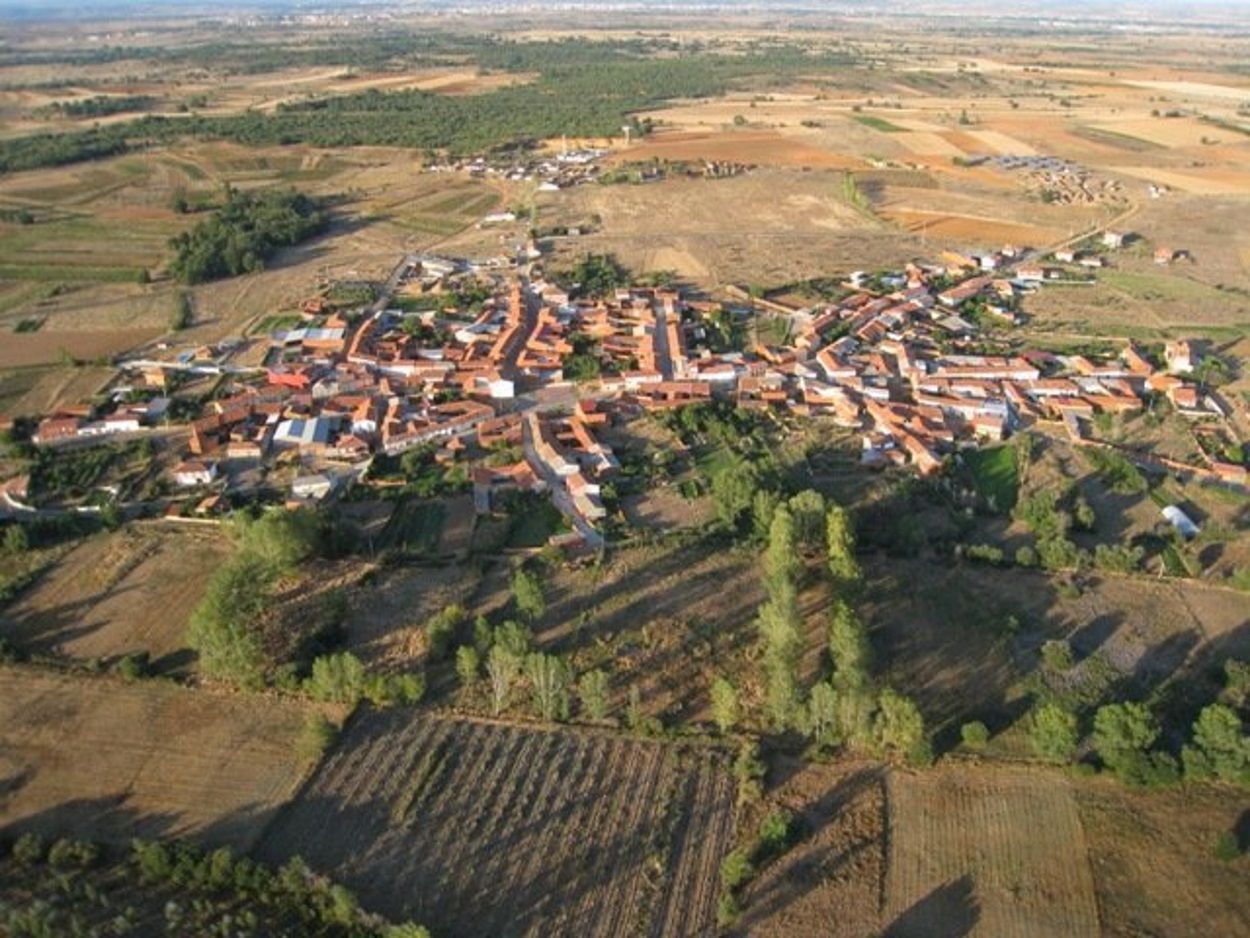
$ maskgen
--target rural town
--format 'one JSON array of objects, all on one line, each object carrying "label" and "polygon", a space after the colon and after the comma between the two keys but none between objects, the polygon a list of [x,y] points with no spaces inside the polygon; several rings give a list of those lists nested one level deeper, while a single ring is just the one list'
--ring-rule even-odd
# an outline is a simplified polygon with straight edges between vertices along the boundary
[{"label": "rural town", "polygon": [[1238,2],[1120,8],[760,3],[363,3],[341,9],[294,3],[0,3],[0,733],[0,935],[412,937],[501,936],[1212,936],[1250,931],[1250,138],[1250,51]]}]

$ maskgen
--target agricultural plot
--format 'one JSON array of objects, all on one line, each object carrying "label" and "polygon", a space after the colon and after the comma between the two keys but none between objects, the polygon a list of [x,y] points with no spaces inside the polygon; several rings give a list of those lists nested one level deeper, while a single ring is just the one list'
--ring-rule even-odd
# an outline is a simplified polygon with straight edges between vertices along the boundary
[{"label": "agricultural plot", "polygon": [[273,862],[297,853],[357,891],[364,903],[392,917],[416,917],[440,935],[694,935],[712,930],[718,866],[733,833],[733,784],[715,752],[681,752],[659,744],[577,732],[521,728],[393,712],[369,712],[357,718],[298,799],[269,830],[260,854]]},{"label": "agricultural plot", "polygon": [[185,647],[186,622],[204,590],[207,577],[199,574],[213,570],[228,553],[228,544],[214,532],[138,529],[132,527],[81,542],[7,609],[0,635],[24,650],[82,661],[99,659],[106,662],[126,654],[148,652],[157,672],[184,671],[192,657]]},{"label": "agricultural plot", "polygon": [[1091,779],[1076,783],[1075,793],[1087,843],[1104,934],[1189,936],[1230,935],[1250,933],[1250,893],[1246,889],[1244,865],[1218,860],[1211,852],[1219,834],[1237,830],[1244,846],[1249,835],[1243,801],[1221,788],[1187,785],[1183,790],[1135,792],[1111,780]]},{"label": "agricultural plot", "polygon": [[1100,936],[1098,907],[1077,805],[1066,778],[1039,770],[979,769],[952,767],[916,774],[896,773],[889,776],[889,871],[886,890],[887,921],[892,923],[888,934],[902,938],[940,934],[982,935],[997,938],[1075,938]]},{"label": "agricultural plot", "polygon": [[871,764],[842,763],[835,765],[799,765],[780,788],[770,794],[769,798],[796,818],[801,831],[798,842],[760,872],[744,898],[745,909],[735,932],[762,938],[834,934],[848,938],[864,938],[882,933],[881,901],[886,877],[886,787],[883,769]]},{"label": "agricultural plot", "polygon": [[191,837],[248,850],[278,807],[294,794],[305,771],[296,746],[308,707],[292,701],[222,697],[161,682],[124,683],[114,679],[61,675],[22,668],[0,667],[0,829],[7,837],[30,829],[125,844],[131,837]]}]

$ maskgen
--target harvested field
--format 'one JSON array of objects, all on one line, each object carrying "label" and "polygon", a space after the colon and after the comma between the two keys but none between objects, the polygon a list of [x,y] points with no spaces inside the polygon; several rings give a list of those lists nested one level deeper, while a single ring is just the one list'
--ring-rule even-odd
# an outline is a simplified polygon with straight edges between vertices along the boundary
[{"label": "harvested field", "polygon": [[1169,148],[1203,146],[1209,141],[1235,144],[1244,139],[1236,133],[1190,118],[1170,118],[1154,117],[1112,121],[1094,126],[1115,133],[1137,138]]},{"label": "harvested field", "polygon": [[1030,145],[1008,134],[993,130],[968,130],[968,135],[979,142],[983,150],[987,149],[992,152],[1007,155],[1036,155],[1037,151]]},{"label": "harvested field", "polygon": [[111,660],[129,653],[147,651],[157,672],[185,671],[193,655],[185,647],[185,628],[191,612],[203,593],[208,575],[228,553],[228,545],[215,530],[175,530],[131,527],[90,538],[73,549],[7,609],[2,634],[23,649],[81,660]]},{"label": "harvested field", "polygon": [[799,842],[761,872],[744,896],[744,913],[734,934],[781,938],[830,934],[831,924],[836,922],[836,934],[845,938],[862,938],[882,934],[881,900],[886,882],[886,787],[884,771],[874,764],[841,763],[833,765],[811,764],[793,767],[796,771],[768,798],[798,819],[804,832]]},{"label": "harvested field", "polygon": [[532,729],[391,711],[358,716],[298,799],[268,831],[260,854],[275,863],[295,854],[354,889],[366,905],[390,916],[420,919],[439,935],[696,935],[713,928],[718,865],[733,835],[733,783],[713,751],[679,751],[660,744],[567,730]]},{"label": "harvested field", "polygon": [[59,407],[80,402],[100,391],[116,374],[111,368],[93,367],[52,366],[23,369],[11,369],[0,375],[0,416],[7,417],[51,412]]},{"label": "harvested field", "polygon": [[1182,170],[1167,169],[1150,166],[1114,166],[1114,171],[1169,186],[1185,192],[1201,195],[1242,195],[1250,193],[1250,171],[1242,169],[1230,169],[1213,167]]},{"label": "harvested field", "polygon": [[900,938],[946,934],[990,936],[994,938],[1075,938],[1100,935],[1099,914],[1081,823],[1069,782],[1062,775],[1034,768],[1026,770],[949,767],[918,774],[896,773],[889,775],[889,870],[886,892],[888,934]]},{"label": "harvested field", "polygon": [[1044,245],[1062,238],[1066,232],[1056,229],[983,217],[947,214],[936,211],[891,207],[880,210],[882,216],[898,223],[911,232],[923,232],[926,237],[961,243],[989,246],[1007,243],[1034,245]]},{"label": "harvested field", "polygon": [[290,700],[272,698],[259,707],[255,698],[214,695],[161,682],[124,683],[114,679],[51,674],[26,668],[0,667],[0,829],[8,836],[28,829],[126,844],[133,837],[192,837],[245,850],[251,847],[276,809],[293,796],[305,771],[295,746],[308,707]]},{"label": "harvested field", "polygon": [[1212,847],[1220,833],[1239,830],[1243,845],[1246,839],[1246,802],[1223,788],[1187,785],[1183,790],[1136,792],[1110,779],[1088,779],[1075,784],[1075,793],[1087,843],[1104,934],[1110,936],[1162,935],[1199,937],[1250,933],[1250,903],[1244,864],[1222,862],[1212,855]]},{"label": "harvested field", "polygon": [[894,138],[912,153],[923,156],[962,157],[967,155],[965,151],[937,133],[909,131],[895,134]]},{"label": "harvested field", "polygon": [[815,169],[831,169],[852,168],[862,165],[862,161],[852,156],[840,154],[814,146],[799,137],[782,134],[773,130],[748,129],[722,132],[677,131],[656,133],[642,142],[619,151],[612,158],[616,161],[636,161],[656,159],[729,161],[749,164],[785,167],[809,167]]},{"label": "harvested field", "polygon": [[163,330],[59,331],[41,331],[5,336],[0,351],[0,368],[16,368],[59,363],[67,355],[79,360],[90,361],[111,357],[141,345],[159,336]]}]

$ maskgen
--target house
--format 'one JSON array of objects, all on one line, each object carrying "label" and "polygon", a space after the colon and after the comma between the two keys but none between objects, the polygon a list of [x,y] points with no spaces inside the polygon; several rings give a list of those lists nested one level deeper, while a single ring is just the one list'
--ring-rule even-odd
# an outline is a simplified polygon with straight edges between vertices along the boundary
[{"label": "house", "polygon": [[304,502],[325,500],[334,490],[337,484],[333,478],[325,474],[318,473],[301,476],[294,479],[291,485],[291,493],[294,499]]},{"label": "house", "polygon": [[1174,250],[1169,247],[1157,247],[1154,252],[1154,263],[1161,265],[1171,264],[1176,257]]},{"label": "house", "polygon": [[1187,374],[1193,372],[1195,364],[1192,346],[1187,340],[1179,340],[1165,344],[1165,359],[1167,363],[1169,372],[1173,374]]},{"label": "house", "polygon": [[1162,515],[1185,540],[1195,538],[1200,532],[1198,525],[1180,508],[1175,505],[1166,505],[1161,510]]},{"label": "house", "polygon": [[174,481],[178,486],[189,487],[207,485],[216,480],[218,473],[218,463],[213,460],[201,460],[191,459],[179,463],[173,470]]},{"label": "house", "polygon": [[1122,247],[1130,237],[1128,233],[1111,230],[1103,231],[1101,242],[1105,247],[1113,249],[1118,249]]}]

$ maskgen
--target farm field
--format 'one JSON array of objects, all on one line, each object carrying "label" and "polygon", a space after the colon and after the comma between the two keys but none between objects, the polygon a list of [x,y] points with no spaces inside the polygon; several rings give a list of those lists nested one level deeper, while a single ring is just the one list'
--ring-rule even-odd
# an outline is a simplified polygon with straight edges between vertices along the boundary
[{"label": "farm field", "polygon": [[161,682],[125,683],[114,678],[87,678],[5,666],[0,667],[0,776],[5,780],[0,798],[0,828],[7,837],[30,829],[53,834],[71,830],[83,837],[123,844],[133,837],[154,838],[191,836],[214,845],[229,845],[244,851],[252,846],[277,808],[294,795],[307,768],[296,752],[296,741],[309,708],[303,704],[275,699],[260,706],[251,698],[213,695]]},{"label": "farm field", "polygon": [[1188,785],[1183,791],[1134,792],[1101,780],[1084,780],[1073,785],[1094,880],[1103,932],[1107,935],[1163,934],[1181,936],[1240,934],[1250,929],[1250,900],[1245,889],[1244,870],[1213,858],[1211,846],[1222,831],[1235,830],[1245,842],[1247,819],[1244,800],[1221,788]]},{"label": "farm field", "polygon": [[50,412],[61,406],[77,403],[94,395],[114,377],[114,369],[103,367],[50,366],[6,370],[0,374],[0,416],[7,417]]},{"label": "farm field", "polygon": [[107,663],[129,653],[147,652],[157,673],[186,672],[193,657],[184,644],[188,618],[203,593],[207,577],[198,574],[213,570],[229,553],[228,543],[215,531],[130,528],[95,536],[80,543],[7,609],[1,635],[26,651],[82,661],[98,659]]},{"label": "farm field", "polygon": [[889,868],[886,890],[887,920],[892,923],[888,934],[906,938],[941,933],[1019,938],[1100,936],[1098,905],[1076,800],[1066,779],[1044,770],[980,769],[950,767],[917,774],[896,772],[889,775]]},{"label": "farm field", "polygon": [[886,772],[876,764],[848,762],[830,765],[785,766],[786,781],[770,795],[770,800],[796,817],[803,833],[798,843],[762,871],[746,893],[744,915],[730,934],[765,936],[819,935],[836,926],[837,935],[858,938],[880,934],[890,920],[883,918],[881,904],[887,876],[887,829]]},{"label": "farm field", "polygon": [[388,915],[417,918],[444,935],[687,935],[705,933],[713,923],[717,868],[733,832],[732,781],[715,754],[583,732],[523,728],[431,716],[370,712],[356,717],[299,797],[270,829],[259,853],[275,861],[297,853],[357,891],[364,903]]}]

